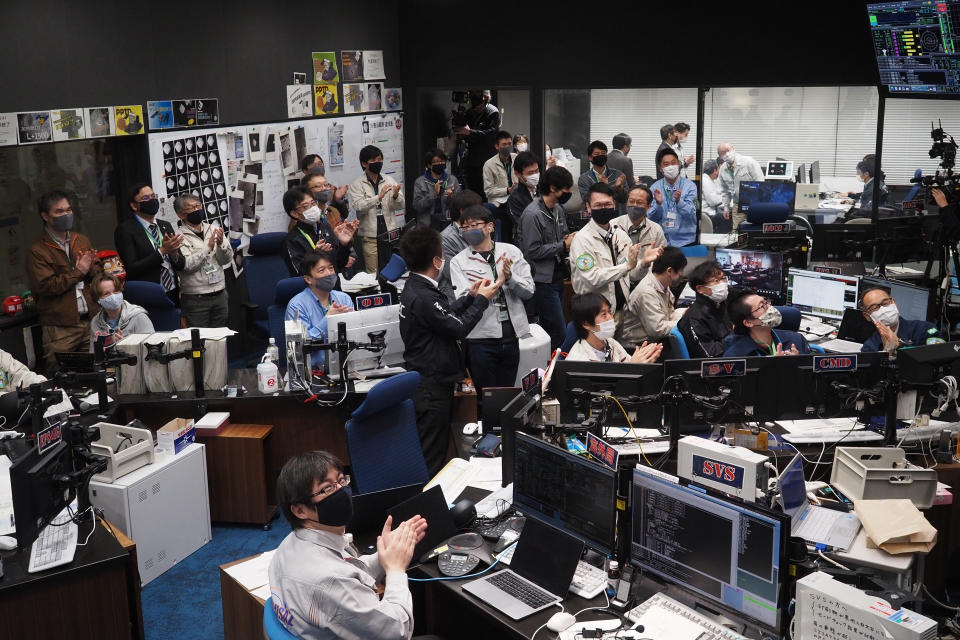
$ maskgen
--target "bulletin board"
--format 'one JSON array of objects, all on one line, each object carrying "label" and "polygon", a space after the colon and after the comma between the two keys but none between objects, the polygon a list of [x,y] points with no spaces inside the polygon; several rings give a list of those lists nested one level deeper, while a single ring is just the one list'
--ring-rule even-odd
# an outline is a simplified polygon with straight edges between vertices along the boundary
[{"label": "bulletin board", "polygon": [[300,160],[308,153],[323,157],[326,179],[337,186],[349,185],[363,173],[358,158],[360,148],[371,143],[384,152],[383,173],[403,182],[403,113],[389,112],[331,118],[296,120],[264,124],[148,133],[148,143],[152,185],[161,200],[160,218],[175,223],[176,219],[172,206],[173,197],[189,192],[201,197],[208,221],[217,220],[245,245],[249,237],[258,233],[286,231],[290,220],[282,207],[282,197],[290,182],[301,177]]}]

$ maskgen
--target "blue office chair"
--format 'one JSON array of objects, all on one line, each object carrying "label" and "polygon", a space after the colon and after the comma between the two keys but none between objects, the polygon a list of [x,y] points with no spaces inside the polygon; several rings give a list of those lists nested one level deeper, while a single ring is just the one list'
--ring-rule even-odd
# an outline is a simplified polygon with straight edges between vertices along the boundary
[{"label": "blue office chair", "polygon": [[181,328],[181,312],[171,300],[159,283],[147,281],[127,280],[124,285],[123,295],[126,300],[145,308],[156,331],[174,331]]},{"label": "blue office chair", "polygon": [[264,607],[264,623],[263,621],[264,631],[269,640],[297,640],[297,637],[288,631],[280,622],[273,609],[272,598],[268,598],[265,602]]},{"label": "blue office chair", "polygon": [[285,367],[286,350],[284,320],[287,305],[291,299],[307,286],[301,275],[280,280],[276,286],[274,301],[268,308],[269,335],[274,338],[279,350],[279,359],[278,366]]},{"label": "blue office chair", "polygon": [[564,339],[560,347],[560,351],[567,354],[570,350],[579,339],[573,322],[568,322],[566,326],[566,331]]},{"label": "blue office chair", "polygon": [[245,258],[244,267],[245,278],[250,305],[248,309],[248,325],[252,332],[264,338],[269,337],[270,333],[268,314],[268,308],[274,300],[276,286],[279,281],[289,276],[289,272],[281,254],[282,243],[287,234],[283,232],[262,233],[252,237],[249,246],[249,255]]},{"label": "blue office chair", "polygon": [[395,282],[407,272],[407,266],[404,259],[397,253],[393,253],[389,260],[380,272],[380,276],[390,283]]},{"label": "blue office chair", "polygon": [[799,330],[802,317],[800,310],[798,308],[790,306],[776,306],[775,308],[780,312],[782,320],[778,328],[795,332]]},{"label": "blue office chair", "polygon": [[921,186],[920,179],[922,176],[922,168],[915,169],[914,178],[915,182],[902,201],[910,201],[914,199],[917,195]]},{"label": "blue office chair", "polygon": [[674,359],[690,359],[690,354],[684,338],[678,327],[675,325],[668,333],[668,345]]},{"label": "blue office chair", "polygon": [[406,372],[386,379],[377,384],[369,391],[365,400],[352,414],[346,425],[347,440],[352,472],[358,492],[368,493],[411,484],[428,482],[429,476],[418,434],[412,397],[420,383],[420,375],[416,372]]},{"label": "blue office chair", "polygon": [[789,204],[784,202],[764,202],[750,204],[749,210],[746,214],[747,220],[740,224],[739,231],[743,232],[750,231],[761,231],[764,223],[777,223],[787,221],[792,212]]},{"label": "blue office chair", "polygon": [[704,245],[688,245],[680,248],[682,252],[688,259],[693,258],[705,258],[709,255],[707,247]]}]

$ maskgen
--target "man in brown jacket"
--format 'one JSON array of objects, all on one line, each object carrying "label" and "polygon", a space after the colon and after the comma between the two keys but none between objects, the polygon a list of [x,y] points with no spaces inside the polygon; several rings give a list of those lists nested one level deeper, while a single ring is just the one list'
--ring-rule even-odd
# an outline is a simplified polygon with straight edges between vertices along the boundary
[{"label": "man in brown jacket", "polygon": [[36,297],[44,347],[44,358],[48,373],[56,369],[55,352],[89,351],[90,318],[98,309],[92,292],[87,286],[102,267],[88,238],[82,234],[73,232],[74,214],[68,195],[62,191],[54,190],[42,195],[37,206],[45,225],[40,237],[30,248],[27,260],[27,271],[33,293]]}]

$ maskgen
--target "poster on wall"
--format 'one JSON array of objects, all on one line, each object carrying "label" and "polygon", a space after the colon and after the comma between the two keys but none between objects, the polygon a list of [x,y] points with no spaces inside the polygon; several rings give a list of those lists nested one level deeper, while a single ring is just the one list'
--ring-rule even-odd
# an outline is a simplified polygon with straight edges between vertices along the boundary
[{"label": "poster on wall", "polygon": [[376,145],[383,153],[385,174],[394,173],[403,160],[402,133],[402,116],[398,114],[385,114],[364,118],[361,128],[361,139],[363,145]]},{"label": "poster on wall", "polygon": [[384,91],[384,100],[386,111],[402,111],[402,88],[386,88]]},{"label": "poster on wall", "polygon": [[199,99],[195,101],[196,107],[196,124],[199,126],[214,126],[219,125],[219,114],[218,99]]},{"label": "poster on wall", "polygon": [[261,137],[261,132],[259,128],[255,127],[248,128],[248,134],[247,136],[249,151],[248,157],[251,162],[258,162],[262,160]]},{"label": "poster on wall", "polygon": [[151,130],[160,130],[173,128],[174,124],[173,119],[173,110],[172,101],[168,100],[164,101],[148,101],[147,105],[148,119],[148,125]]},{"label": "poster on wall", "polygon": [[381,83],[365,83],[366,88],[365,92],[366,102],[364,111],[381,111],[384,109],[383,104],[383,93],[384,89],[382,81]]},{"label": "poster on wall", "polygon": [[313,109],[312,90],[311,85],[297,84],[286,86],[286,93],[288,118],[292,118],[309,117],[313,115]]},{"label": "poster on wall", "polygon": [[18,122],[18,136],[19,144],[32,144],[52,141],[52,129],[50,112],[25,112],[17,114]]},{"label": "poster on wall", "polygon": [[85,137],[84,117],[82,108],[66,109],[52,111],[51,114],[53,130],[53,141],[59,141],[81,139]]},{"label": "poster on wall", "polygon": [[349,114],[357,113],[365,111],[366,102],[364,92],[363,84],[343,84],[343,91],[344,113]]},{"label": "poster on wall", "polygon": [[344,125],[333,124],[328,127],[329,163],[332,166],[340,166],[344,165],[344,142],[343,137]]},{"label": "poster on wall", "polygon": [[312,52],[313,70],[313,83],[318,84],[339,83],[339,77],[336,52],[332,51],[328,52]]},{"label": "poster on wall", "polygon": [[364,75],[363,64],[363,52],[358,50],[341,51],[341,71],[342,81],[347,82],[354,82],[363,79]]},{"label": "poster on wall", "polygon": [[18,129],[16,113],[0,113],[0,146],[8,146],[17,144]]},{"label": "poster on wall", "polygon": [[192,134],[165,141],[162,146],[164,174],[164,183],[167,199],[190,194],[200,198],[206,221],[218,220],[226,226],[224,220],[228,214],[227,192],[220,154],[218,135],[211,133]]},{"label": "poster on wall", "polygon": [[383,50],[366,50],[362,52],[362,59],[363,79],[368,80],[385,80]]},{"label": "poster on wall", "polygon": [[298,171],[294,146],[290,128],[283,129],[278,132],[278,142],[281,164],[284,174],[289,175]]},{"label": "poster on wall", "polygon": [[144,133],[144,125],[142,105],[114,106],[115,122],[115,127],[117,135],[136,135]]},{"label": "poster on wall", "polygon": [[187,127],[196,125],[197,110],[196,100],[172,100],[173,114],[174,127]]},{"label": "poster on wall", "polygon": [[114,135],[113,107],[96,107],[96,108],[86,108],[86,135],[88,138],[95,137],[101,137]]},{"label": "poster on wall", "polygon": [[337,85],[333,84],[318,84],[313,86],[314,91],[315,115],[331,115],[339,113],[339,104],[337,101]]},{"label": "poster on wall", "polygon": [[[264,162],[270,162],[276,159],[276,136],[273,132],[269,131],[264,135],[264,142],[262,142],[264,151],[263,158]],[[262,170],[256,174],[262,177]]]}]

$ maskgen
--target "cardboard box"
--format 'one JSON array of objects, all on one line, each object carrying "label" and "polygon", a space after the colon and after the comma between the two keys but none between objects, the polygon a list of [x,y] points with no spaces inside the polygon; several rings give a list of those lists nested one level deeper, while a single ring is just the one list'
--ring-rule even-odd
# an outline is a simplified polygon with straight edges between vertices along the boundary
[{"label": "cardboard box", "polygon": [[195,441],[195,434],[194,419],[176,418],[166,424],[157,431],[157,448],[165,452],[170,455],[176,455]]},{"label": "cardboard box", "polygon": [[230,412],[209,412],[195,422],[196,435],[199,437],[208,437],[218,435],[224,428],[230,424],[229,420]]}]

